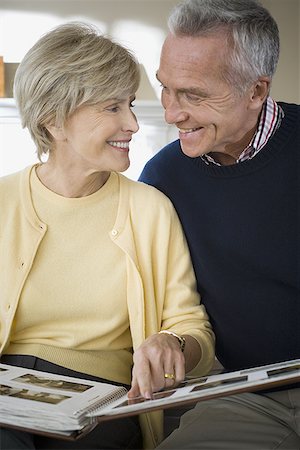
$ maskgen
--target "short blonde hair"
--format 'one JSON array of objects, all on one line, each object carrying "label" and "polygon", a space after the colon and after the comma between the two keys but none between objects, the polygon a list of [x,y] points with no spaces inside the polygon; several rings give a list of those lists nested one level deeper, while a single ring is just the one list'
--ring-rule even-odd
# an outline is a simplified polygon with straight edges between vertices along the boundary
[{"label": "short blonde hair", "polygon": [[138,62],[129,50],[100,33],[94,26],[80,22],[71,22],[59,26],[42,36],[27,53],[21,62],[16,72],[14,82],[14,94],[21,118],[23,127],[27,127],[36,146],[39,159],[50,150],[53,142],[52,137],[46,128],[47,125],[63,126],[66,120],[80,105],[93,105],[111,99],[123,98],[135,94],[138,88],[140,80],[140,71]]}]

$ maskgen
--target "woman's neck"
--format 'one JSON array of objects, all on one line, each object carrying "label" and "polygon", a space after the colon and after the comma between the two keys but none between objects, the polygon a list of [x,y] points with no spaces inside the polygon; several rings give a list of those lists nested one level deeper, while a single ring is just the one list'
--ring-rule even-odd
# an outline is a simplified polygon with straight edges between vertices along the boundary
[{"label": "woman's neck", "polygon": [[53,165],[50,161],[45,162],[36,167],[36,172],[38,177],[44,186],[59,195],[69,198],[75,198],[88,196],[99,190],[106,182],[109,178],[110,172],[94,172],[90,171],[85,173],[68,167],[68,169]]}]

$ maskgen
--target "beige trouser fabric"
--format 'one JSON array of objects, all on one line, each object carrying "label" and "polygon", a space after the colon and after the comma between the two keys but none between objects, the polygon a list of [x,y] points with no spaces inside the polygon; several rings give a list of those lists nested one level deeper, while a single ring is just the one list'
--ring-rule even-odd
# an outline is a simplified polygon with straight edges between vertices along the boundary
[{"label": "beige trouser fabric", "polygon": [[247,393],[223,398],[200,402],[194,408],[183,415],[181,419],[179,428],[160,444],[159,449],[170,449],[221,450],[300,450],[300,389],[292,389],[273,393],[263,394]]}]

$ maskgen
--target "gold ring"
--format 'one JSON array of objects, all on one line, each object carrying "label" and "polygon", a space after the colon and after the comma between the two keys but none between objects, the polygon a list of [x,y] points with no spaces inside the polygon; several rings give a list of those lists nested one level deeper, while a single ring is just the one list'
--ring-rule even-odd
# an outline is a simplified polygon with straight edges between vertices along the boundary
[{"label": "gold ring", "polygon": [[165,373],[164,376],[165,379],[170,379],[175,380],[175,375],[171,373]]}]

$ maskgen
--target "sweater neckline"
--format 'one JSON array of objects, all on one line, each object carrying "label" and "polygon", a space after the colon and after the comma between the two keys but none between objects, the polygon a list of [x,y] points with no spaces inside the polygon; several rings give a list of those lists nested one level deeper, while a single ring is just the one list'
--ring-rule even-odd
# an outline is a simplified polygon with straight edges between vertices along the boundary
[{"label": "sweater neckline", "polygon": [[188,159],[192,165],[196,165],[198,169],[209,176],[216,177],[231,177],[244,175],[247,173],[253,172],[267,164],[272,159],[282,152],[284,147],[288,146],[290,142],[294,139],[293,136],[297,126],[297,117],[299,117],[299,106],[294,104],[288,104],[280,102],[280,104],[285,113],[285,116],[282,121],[281,125],[274,135],[266,145],[253,159],[227,166],[220,166],[212,164],[209,165],[205,163],[201,157],[192,158],[185,155],[181,150],[180,141],[179,142],[180,151],[184,158]]}]

